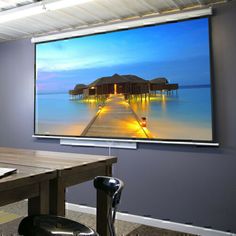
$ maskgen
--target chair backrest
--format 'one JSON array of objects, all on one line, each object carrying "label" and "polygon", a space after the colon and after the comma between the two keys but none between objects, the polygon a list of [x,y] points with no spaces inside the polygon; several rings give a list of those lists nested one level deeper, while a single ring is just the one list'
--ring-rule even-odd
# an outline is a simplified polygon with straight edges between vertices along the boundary
[{"label": "chair backrest", "polygon": [[[106,193],[111,199],[111,205],[108,214],[107,218],[110,234],[111,236],[115,236],[115,231],[114,226],[116,211],[118,204],[120,203],[121,193],[124,186],[124,183],[120,179],[112,177],[104,176],[96,176],[94,180],[94,187]],[[113,209],[113,213],[112,215],[112,211]]]},{"label": "chair backrest", "polygon": [[121,193],[124,186],[124,183],[120,179],[112,177],[104,176],[96,176],[94,180],[94,185],[96,189],[99,189],[103,191],[112,198],[112,207],[114,207],[118,205],[120,201]]}]

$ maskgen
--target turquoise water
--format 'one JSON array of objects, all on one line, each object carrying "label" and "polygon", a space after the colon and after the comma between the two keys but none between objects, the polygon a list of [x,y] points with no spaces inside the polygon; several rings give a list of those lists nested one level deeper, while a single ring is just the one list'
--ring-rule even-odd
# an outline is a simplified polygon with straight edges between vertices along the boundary
[{"label": "turquoise water", "polygon": [[[211,122],[212,117],[210,88],[193,88],[189,89],[179,89],[177,94],[169,95],[171,96],[160,95],[150,100],[131,100],[131,106],[138,116],[141,117],[145,116],[147,119],[147,128],[151,133],[153,138],[168,139],[182,139],[205,140],[211,140],[212,131]],[[79,132],[84,129],[96,113],[98,107],[97,103],[93,101],[89,102],[85,102],[78,100],[71,101],[68,94],[38,94],[36,102],[36,131],[40,134],[47,133],[45,132],[61,135],[74,135],[75,133],[71,132],[72,126],[76,124],[80,126]],[[60,129],[60,125],[64,127],[64,129]],[[43,124],[47,124],[46,128]]]},{"label": "turquoise water", "polygon": [[155,138],[174,139],[212,140],[212,121],[211,98],[211,93],[210,88],[192,88],[190,89],[179,89],[177,93],[170,96],[163,95],[159,95],[154,99],[150,101],[145,101],[145,100],[137,102],[133,101],[131,104],[133,110],[138,114],[139,118],[143,116],[147,118],[147,127]]},{"label": "turquoise water", "polygon": [[95,113],[97,107],[95,103],[90,102],[84,102],[80,100],[70,100],[69,94],[39,94],[36,103],[36,116],[38,122],[51,122],[68,124],[72,123],[83,122],[88,122]]}]

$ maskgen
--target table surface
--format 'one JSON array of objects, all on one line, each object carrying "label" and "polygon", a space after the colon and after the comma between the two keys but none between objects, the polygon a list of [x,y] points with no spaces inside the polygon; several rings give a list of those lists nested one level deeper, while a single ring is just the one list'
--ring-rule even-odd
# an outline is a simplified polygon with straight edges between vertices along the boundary
[{"label": "table surface", "polygon": [[[37,175],[37,171],[46,172],[44,173],[55,171],[52,173],[56,172],[56,176],[50,180],[49,195],[49,213],[64,216],[65,214],[65,188],[77,184],[93,179],[96,175],[103,175],[112,176],[112,164],[117,163],[117,158],[113,156],[94,155],[71,153],[59,152],[43,151],[35,150],[19,149],[4,147],[0,147],[0,166],[15,167],[21,171],[15,175],[19,177],[6,177],[12,179],[20,177],[20,173],[22,174],[28,171],[32,171],[32,176]],[[106,223],[109,203],[109,197],[105,195],[102,191],[97,191],[97,231],[100,235],[107,236],[109,235],[108,227]],[[33,214],[38,211],[40,204],[43,205],[39,198],[31,198],[28,202],[28,208],[33,210],[28,213]],[[39,209],[45,210],[47,206],[43,206]],[[45,198],[46,194],[40,194]]]},{"label": "table surface", "polygon": [[12,203],[25,199],[29,199],[29,203],[30,202],[35,204],[30,204],[28,209],[31,214],[49,214],[49,184],[53,179],[57,178],[57,173],[55,170],[18,165],[4,163],[0,163],[0,167],[11,168],[16,168],[17,172],[4,177],[0,178],[0,206],[6,205]]},{"label": "table surface", "polygon": [[60,152],[42,151],[36,150],[18,149],[12,148],[0,147],[0,163],[4,163],[20,165],[27,166],[46,168],[54,170],[61,170],[68,169],[72,168],[76,166],[84,166],[93,164],[101,162],[108,164],[112,164],[117,162],[117,158],[113,156],[93,155],[73,153]]},{"label": "table surface", "polygon": [[[4,177],[0,178],[0,192],[3,191],[15,188],[16,186],[18,187],[25,186],[26,183],[31,184],[40,181],[48,180],[52,179],[56,177],[56,172],[50,169],[42,168],[37,168],[25,166],[10,164],[4,163],[0,163],[0,167],[7,168],[16,168],[17,172]],[[1,193],[0,196],[1,198]]]}]

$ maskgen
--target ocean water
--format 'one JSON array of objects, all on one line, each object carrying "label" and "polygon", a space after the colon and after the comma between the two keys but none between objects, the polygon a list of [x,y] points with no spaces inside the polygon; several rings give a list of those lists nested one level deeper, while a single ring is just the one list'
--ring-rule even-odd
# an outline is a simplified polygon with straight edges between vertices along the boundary
[{"label": "ocean water", "polygon": [[96,108],[96,104],[93,102],[84,102],[80,100],[71,100],[69,94],[39,94],[36,103],[36,110],[37,118],[39,122],[48,122],[63,123],[88,122],[90,118],[94,115]]},{"label": "ocean water", "polygon": [[98,104],[93,101],[89,102],[78,100],[71,100],[69,94],[38,94],[36,101],[36,109],[35,114],[36,124],[35,122],[36,133],[41,134],[51,134],[64,136],[65,135],[70,135],[79,136],[85,128],[97,111]]},{"label": "ocean water", "polygon": [[212,140],[212,120],[211,97],[211,90],[208,88],[197,88],[179,89],[178,92],[170,96],[163,95],[159,94],[156,98],[151,98],[150,102],[147,100],[137,101],[131,101],[131,106],[139,117],[146,117],[148,130],[150,131],[154,138],[164,139],[199,140]]},{"label": "ocean water", "polygon": [[[150,132],[153,138],[163,139],[200,140],[212,140],[212,124],[211,97],[210,88],[189,88],[187,89],[179,89],[177,93],[169,96],[159,94],[154,99],[153,96],[150,100],[140,99],[134,99],[130,101],[130,104],[135,113],[140,117],[146,117],[147,121],[147,128]],[[36,102],[36,133],[42,134],[71,135],[79,136],[97,112],[99,104],[94,101],[70,100],[69,94],[38,94]]]}]

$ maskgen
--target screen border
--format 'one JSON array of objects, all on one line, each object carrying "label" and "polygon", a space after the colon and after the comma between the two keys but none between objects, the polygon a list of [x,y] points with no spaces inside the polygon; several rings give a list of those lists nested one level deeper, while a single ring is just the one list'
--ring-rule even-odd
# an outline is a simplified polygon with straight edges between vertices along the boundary
[{"label": "screen border", "polygon": [[[36,42],[34,45],[34,132],[33,137],[43,138],[64,139],[90,140],[118,141],[131,142],[149,143],[180,144],[195,145],[197,144],[206,146],[204,144],[211,146],[212,143],[214,146],[218,146],[218,141],[216,135],[217,133],[215,121],[215,100],[213,74],[213,59],[212,54],[213,56],[212,45],[212,37],[211,16],[201,16],[199,17],[194,17],[187,19],[178,20],[159,23],[155,23],[133,27],[122,29],[117,29],[111,30],[104,32],[94,32],[94,33],[77,36],[57,39],[40,42]],[[44,134],[36,133],[36,47],[38,44],[42,44],[50,42],[61,41],[75,38],[79,38],[96,35],[129,30],[154,26],[161,25],[170,24],[187,21],[198,19],[204,19],[202,18],[208,19],[208,25],[209,53],[210,81],[211,103],[211,123],[212,131],[211,129],[212,136],[212,140],[204,140],[182,139],[167,139],[155,138],[151,139],[141,138],[117,137],[85,136],[56,135],[52,134]]]}]

